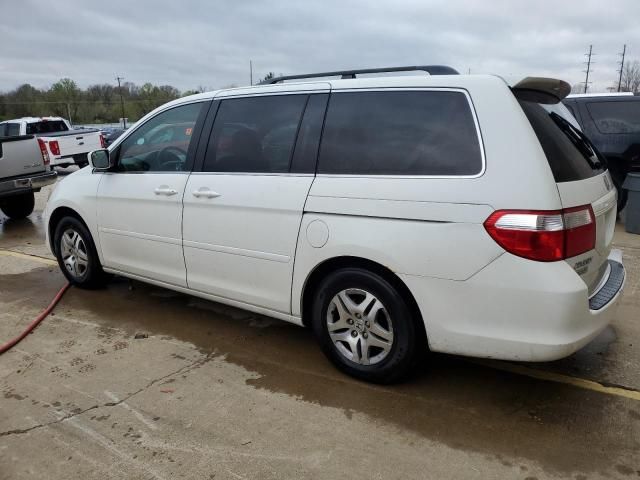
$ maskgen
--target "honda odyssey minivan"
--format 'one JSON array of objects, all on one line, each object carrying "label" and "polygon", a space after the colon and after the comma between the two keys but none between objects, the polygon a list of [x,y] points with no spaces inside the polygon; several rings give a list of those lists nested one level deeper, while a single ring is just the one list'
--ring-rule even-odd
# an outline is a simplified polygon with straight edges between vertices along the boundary
[{"label": "honda odyssey minivan", "polygon": [[[116,274],[256,312],[311,328],[328,358],[346,373],[374,382],[392,382],[409,372],[423,350],[530,362],[564,358],[589,342],[611,321],[626,278],[620,252],[611,248],[616,218],[616,194],[605,162],[560,101],[571,91],[567,82],[531,76],[512,83],[491,75],[458,75],[450,67],[428,66],[280,77],[260,86],[228,89],[180,98],[149,113],[105,150],[90,153],[91,166],[68,176],[57,186],[46,207],[48,242],[69,282],[80,287],[95,287]],[[423,70],[431,75],[378,76],[374,74],[402,70]]]}]

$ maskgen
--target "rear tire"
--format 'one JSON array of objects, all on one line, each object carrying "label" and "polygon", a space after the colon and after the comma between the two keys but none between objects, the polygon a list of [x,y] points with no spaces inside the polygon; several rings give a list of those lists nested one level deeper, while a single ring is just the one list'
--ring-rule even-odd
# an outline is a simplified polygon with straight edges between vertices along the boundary
[{"label": "rear tire", "polygon": [[54,235],[54,245],[56,257],[61,270],[70,283],[79,287],[89,289],[99,288],[105,284],[108,278],[102,267],[93,241],[90,233],[83,223],[75,217],[68,216],[61,219],[56,227]]},{"label": "rear tire", "polygon": [[319,285],[313,302],[311,319],[313,330],[325,355],[341,370],[354,377],[376,383],[393,383],[405,378],[411,371],[420,357],[420,351],[426,347],[422,334],[410,309],[401,295],[386,279],[368,270],[353,267],[341,269],[331,273]]},{"label": "rear tire", "polygon": [[12,219],[20,219],[25,218],[33,212],[35,203],[34,192],[29,192],[27,193],[21,194],[4,199],[1,204],[0,208],[6,216]]}]

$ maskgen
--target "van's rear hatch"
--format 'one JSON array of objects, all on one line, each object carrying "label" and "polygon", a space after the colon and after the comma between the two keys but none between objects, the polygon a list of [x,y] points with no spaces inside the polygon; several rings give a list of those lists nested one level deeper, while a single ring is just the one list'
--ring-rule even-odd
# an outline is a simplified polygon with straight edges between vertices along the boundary
[{"label": "van's rear hatch", "polygon": [[520,104],[541,144],[556,182],[563,209],[590,205],[594,214],[596,226],[595,248],[584,253],[566,260],[582,278],[588,287],[591,296],[606,278],[608,269],[608,259],[614,232],[617,212],[616,192],[603,157],[580,130],[578,124],[565,106],[560,103],[561,97],[530,90],[519,90],[517,85],[513,90]]}]

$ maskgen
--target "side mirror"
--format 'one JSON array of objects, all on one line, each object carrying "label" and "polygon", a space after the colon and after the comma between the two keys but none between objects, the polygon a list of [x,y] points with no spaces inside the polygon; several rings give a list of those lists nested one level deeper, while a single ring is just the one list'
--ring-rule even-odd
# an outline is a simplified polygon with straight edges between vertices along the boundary
[{"label": "side mirror", "polygon": [[111,163],[109,152],[107,149],[101,149],[99,150],[94,150],[88,154],[89,162],[95,171],[106,171],[110,169],[113,165]]}]

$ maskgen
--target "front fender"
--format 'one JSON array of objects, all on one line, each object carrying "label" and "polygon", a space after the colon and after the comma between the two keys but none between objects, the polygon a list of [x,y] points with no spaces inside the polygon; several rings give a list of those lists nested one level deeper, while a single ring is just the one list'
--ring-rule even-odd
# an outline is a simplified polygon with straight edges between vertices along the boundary
[{"label": "front fender", "polygon": [[92,172],[91,168],[84,168],[66,177],[58,182],[45,207],[44,218],[46,229],[46,239],[49,249],[53,252],[51,236],[53,232],[51,220],[57,218],[56,212],[63,208],[70,209],[84,222],[91,234],[101,261],[103,261],[97,224],[97,193],[102,174]]}]

